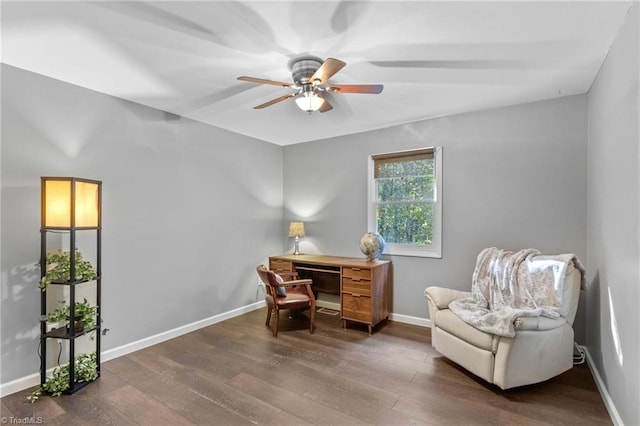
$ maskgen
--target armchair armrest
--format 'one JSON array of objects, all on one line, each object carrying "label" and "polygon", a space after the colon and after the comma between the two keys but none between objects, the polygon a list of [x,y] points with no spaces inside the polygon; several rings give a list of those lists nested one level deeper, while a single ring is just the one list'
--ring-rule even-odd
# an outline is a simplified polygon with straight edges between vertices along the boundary
[{"label": "armchair armrest", "polygon": [[[280,286],[289,288],[291,287],[304,286],[304,290],[311,300],[311,305],[314,310],[315,308],[315,297],[311,286],[313,281],[310,279],[298,279],[300,280],[286,281],[280,284]],[[298,290],[293,290],[296,291]]]},{"label": "armchair armrest", "polygon": [[284,271],[282,272],[277,272],[277,275],[281,276],[285,281],[299,279],[299,277],[298,272],[290,272]]},{"label": "armchair armrest", "polygon": [[301,279],[299,280],[285,281],[279,284],[280,286],[285,287],[292,287],[302,285],[311,285],[313,280],[309,279]]},{"label": "armchair armrest", "polygon": [[449,304],[454,300],[458,299],[463,298],[471,297],[471,292],[466,292],[447,288],[439,287],[432,286],[425,289],[425,295],[428,299],[432,301],[435,306],[439,309],[447,309]]},{"label": "armchair armrest", "polygon": [[554,319],[541,316],[536,317],[517,317],[514,323],[516,331],[523,331],[527,330],[532,331],[542,331],[551,330],[562,326],[568,323],[565,318],[561,317]]}]

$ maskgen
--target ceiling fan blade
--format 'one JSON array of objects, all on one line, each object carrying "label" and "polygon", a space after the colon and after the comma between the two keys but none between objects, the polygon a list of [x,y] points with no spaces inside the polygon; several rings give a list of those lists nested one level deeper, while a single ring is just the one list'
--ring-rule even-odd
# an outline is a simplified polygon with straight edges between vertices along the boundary
[{"label": "ceiling fan blade", "polygon": [[322,113],[329,111],[333,109],[333,107],[328,101],[326,97],[322,96],[321,96],[324,100],[323,104],[322,105],[319,109],[319,112]]},{"label": "ceiling fan blade", "polygon": [[320,67],[316,71],[311,78],[309,82],[313,82],[319,80],[320,84],[324,83],[328,80],[335,74],[343,68],[346,64],[345,62],[332,58],[327,58]]},{"label": "ceiling fan blade", "polygon": [[260,84],[274,85],[277,86],[290,88],[294,88],[297,86],[293,83],[280,82],[276,81],[263,79],[250,77],[246,76],[241,76],[236,79],[243,81]]},{"label": "ceiling fan blade", "polygon": [[382,92],[384,86],[380,84],[348,85],[337,84],[333,84],[327,87],[327,91],[331,93],[355,93],[374,94],[378,94]]},{"label": "ceiling fan blade", "polygon": [[280,97],[267,102],[254,107],[253,109],[262,109],[270,106],[296,96],[296,95],[297,94],[293,93],[292,94],[286,95]]}]

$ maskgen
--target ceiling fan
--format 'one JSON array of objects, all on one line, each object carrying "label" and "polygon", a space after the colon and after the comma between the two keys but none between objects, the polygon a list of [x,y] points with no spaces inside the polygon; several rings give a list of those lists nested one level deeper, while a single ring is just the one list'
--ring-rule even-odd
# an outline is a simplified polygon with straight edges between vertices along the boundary
[{"label": "ceiling fan", "polygon": [[294,89],[295,92],[279,97],[254,107],[254,109],[262,109],[291,98],[295,98],[296,103],[300,109],[309,113],[314,111],[327,112],[333,108],[324,95],[326,93],[354,93],[377,94],[381,93],[384,85],[378,84],[348,85],[327,83],[329,79],[344,67],[346,63],[337,59],[329,58],[324,61],[314,56],[305,56],[292,59],[288,64],[292,74],[293,83],[289,83],[244,76],[239,76],[238,80],[254,83],[272,85]]}]

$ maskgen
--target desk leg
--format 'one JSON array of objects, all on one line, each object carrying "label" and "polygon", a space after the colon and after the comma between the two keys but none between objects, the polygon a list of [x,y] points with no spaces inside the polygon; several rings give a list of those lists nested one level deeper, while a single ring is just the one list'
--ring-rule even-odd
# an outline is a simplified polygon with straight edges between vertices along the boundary
[{"label": "desk leg", "polygon": [[346,320],[343,319],[342,321],[343,325],[343,329],[346,329]]},{"label": "desk leg", "polygon": [[368,333],[370,337],[372,334],[372,327],[369,323],[368,328]]}]

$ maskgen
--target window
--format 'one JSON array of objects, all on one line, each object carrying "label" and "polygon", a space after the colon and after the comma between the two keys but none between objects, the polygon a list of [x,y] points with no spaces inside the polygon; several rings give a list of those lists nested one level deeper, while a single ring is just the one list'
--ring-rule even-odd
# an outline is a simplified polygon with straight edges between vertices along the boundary
[{"label": "window", "polygon": [[369,228],[382,235],[386,243],[384,254],[441,258],[442,210],[441,194],[442,180],[442,147],[436,147],[384,154],[372,155],[369,161]]}]

